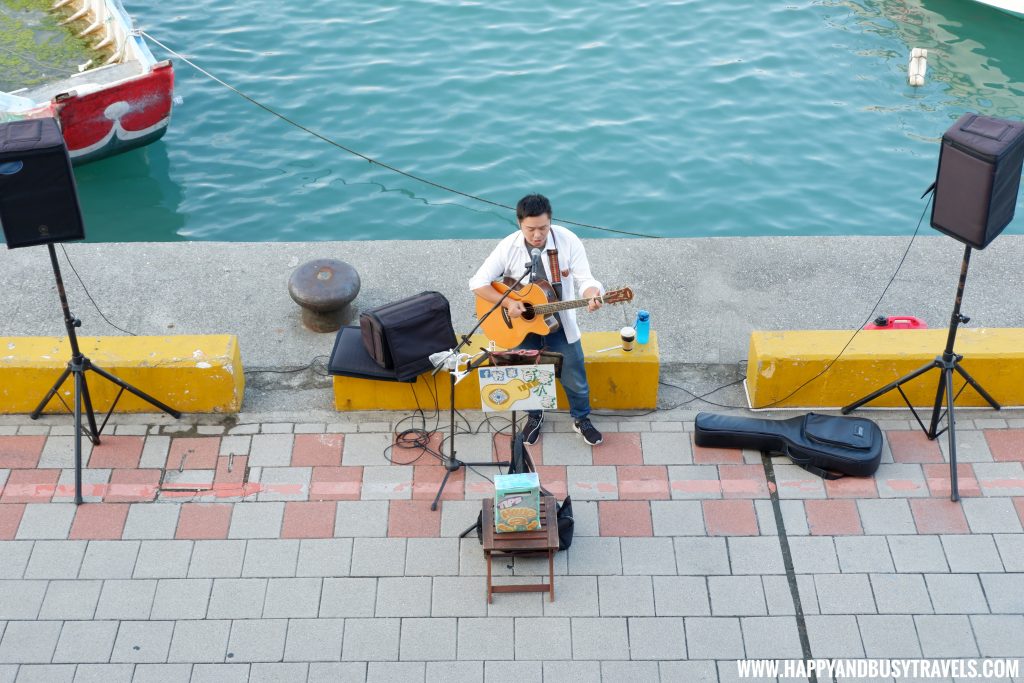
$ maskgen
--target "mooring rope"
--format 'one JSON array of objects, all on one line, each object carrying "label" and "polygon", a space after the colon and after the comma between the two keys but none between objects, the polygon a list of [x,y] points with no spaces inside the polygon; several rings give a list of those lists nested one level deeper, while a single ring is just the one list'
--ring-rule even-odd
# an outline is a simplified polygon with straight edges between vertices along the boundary
[{"label": "mooring rope", "polygon": [[[171,48],[145,31],[139,30],[140,34],[207,77],[272,115],[318,139],[372,164],[408,178],[444,191],[493,206],[508,210],[515,211],[514,207],[450,187],[385,163],[344,145],[335,140],[292,119],[226,82]],[[558,222],[584,228],[638,237],[653,238],[660,238],[660,236],[601,226],[559,218]]]}]

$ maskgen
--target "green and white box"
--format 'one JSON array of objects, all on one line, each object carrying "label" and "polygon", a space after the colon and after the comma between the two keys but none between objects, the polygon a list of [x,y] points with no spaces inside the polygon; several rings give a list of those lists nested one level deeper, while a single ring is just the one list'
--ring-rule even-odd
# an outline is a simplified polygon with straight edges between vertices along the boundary
[{"label": "green and white box", "polygon": [[538,475],[533,472],[507,475],[496,475],[494,479],[495,488],[494,509],[495,530],[499,533],[534,530],[540,528],[540,487]]}]

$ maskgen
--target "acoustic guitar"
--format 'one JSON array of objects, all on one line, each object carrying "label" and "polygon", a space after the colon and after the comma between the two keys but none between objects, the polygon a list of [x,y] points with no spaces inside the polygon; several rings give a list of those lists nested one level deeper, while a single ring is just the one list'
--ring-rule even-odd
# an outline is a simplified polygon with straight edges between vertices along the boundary
[{"label": "acoustic guitar", "polygon": [[[513,319],[505,308],[501,307],[483,321],[482,330],[487,337],[502,348],[515,348],[530,333],[546,335],[557,330],[560,325],[555,312],[588,306],[591,299],[578,299],[560,302],[551,286],[546,280],[522,285],[509,294],[510,299],[523,302],[526,309],[521,317]],[[632,301],[633,291],[627,287],[608,292],[599,298],[604,305]],[[476,301],[476,313],[478,318],[482,317],[493,307],[494,303],[477,296]],[[506,278],[501,281],[492,282],[491,286],[500,294],[505,294],[515,283],[514,279]]]},{"label": "acoustic guitar", "polygon": [[496,383],[485,386],[481,393],[483,399],[490,408],[497,411],[505,410],[507,406],[524,399],[530,396],[531,388],[541,383],[539,379],[528,382],[520,379],[512,379],[504,383]]}]

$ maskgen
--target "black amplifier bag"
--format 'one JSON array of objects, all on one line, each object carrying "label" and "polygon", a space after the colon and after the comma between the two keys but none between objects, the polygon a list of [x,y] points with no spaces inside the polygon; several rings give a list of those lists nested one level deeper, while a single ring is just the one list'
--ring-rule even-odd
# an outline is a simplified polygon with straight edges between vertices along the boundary
[{"label": "black amplifier bag", "polygon": [[813,413],[782,420],[773,420],[705,413],[699,413],[696,418],[694,442],[699,446],[726,448],[744,448],[786,455],[796,464],[822,477],[832,479],[843,475],[870,476],[877,470],[881,458],[883,439],[881,429],[872,421],[866,418],[821,415]]},{"label": "black amplifier bag", "polygon": [[454,348],[458,344],[451,321],[449,303],[445,297],[438,292],[426,291],[419,294],[363,312],[360,316],[360,325],[363,342],[368,353],[382,368],[394,370],[396,380],[403,381],[414,378],[432,367],[429,358],[429,354]]}]

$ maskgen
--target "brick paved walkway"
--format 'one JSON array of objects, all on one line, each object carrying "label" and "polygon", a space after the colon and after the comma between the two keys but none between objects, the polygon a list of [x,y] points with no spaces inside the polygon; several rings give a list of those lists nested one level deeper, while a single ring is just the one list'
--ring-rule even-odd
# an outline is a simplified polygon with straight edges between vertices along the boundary
[{"label": "brick paved walkway", "polygon": [[[10,417],[0,420],[0,681],[396,680],[409,681],[734,680],[737,658],[872,657],[1024,657],[1024,419],[958,420],[961,504],[951,503],[944,441],[930,442],[896,411],[881,420],[888,445],[876,477],[825,482],[778,458],[767,467],[758,453],[699,448],[692,444],[692,412],[678,419],[602,418],[605,444],[587,447],[564,419],[553,418],[533,455],[545,487],[574,501],[577,534],[572,548],[556,558],[556,602],[538,593],[484,597],[484,557],[474,536],[460,541],[458,534],[474,521],[496,467],[460,473],[449,482],[440,513],[428,509],[444,471],[434,458],[417,450],[395,449],[384,459],[400,414],[339,416],[335,425],[276,419],[225,425],[124,417],[98,447],[85,449],[85,506],[73,506],[72,436],[66,418],[47,418],[48,425]],[[508,451],[508,439],[485,431],[456,436],[459,457],[476,461]],[[544,561],[521,560],[495,566],[507,582],[546,572]],[[474,429],[482,414],[467,414]]]}]

